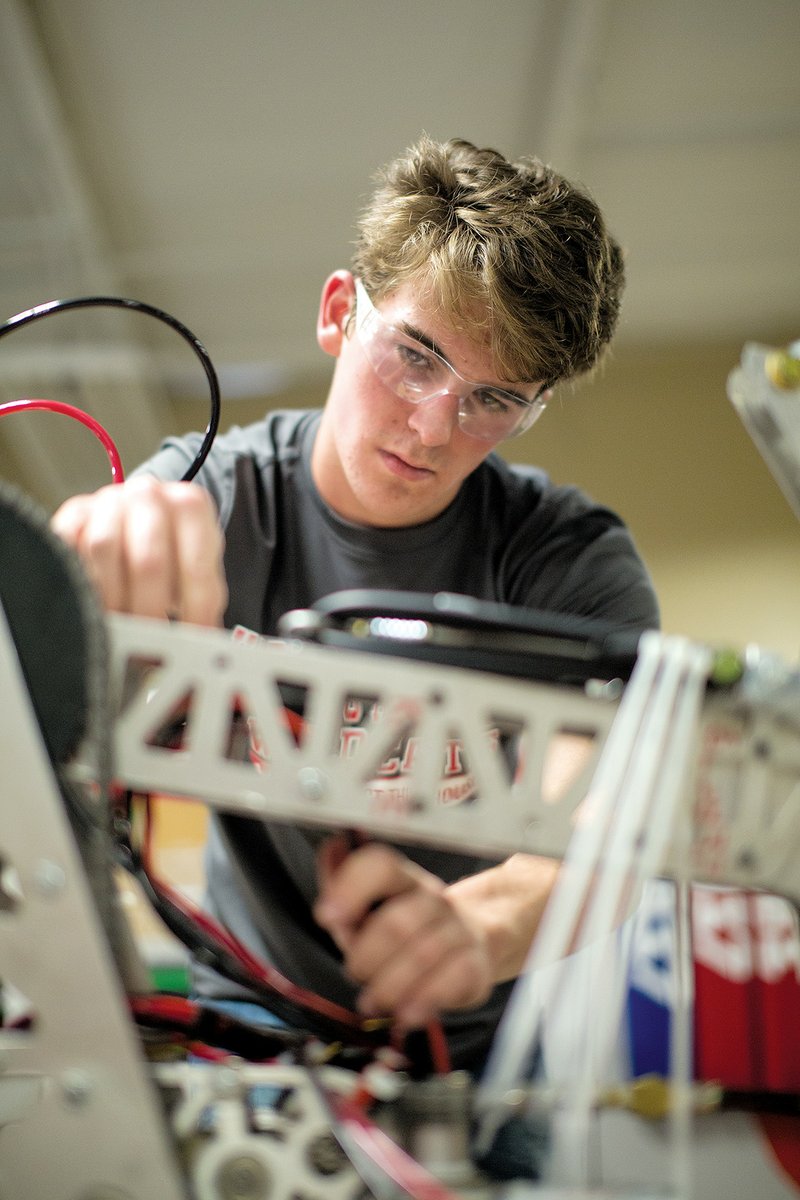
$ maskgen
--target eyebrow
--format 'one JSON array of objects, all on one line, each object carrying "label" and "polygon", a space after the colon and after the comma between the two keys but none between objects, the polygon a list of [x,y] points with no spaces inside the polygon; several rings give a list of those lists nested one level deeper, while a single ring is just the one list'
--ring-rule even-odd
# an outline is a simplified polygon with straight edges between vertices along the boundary
[{"label": "eyebrow", "polygon": [[[406,321],[402,320],[395,326],[403,333],[440,357],[460,378],[464,378],[456,369],[438,344],[422,331]],[[523,394],[513,389],[492,384],[466,380],[466,382],[475,383],[479,387],[484,387],[490,390],[500,392],[511,397],[527,407],[533,403],[536,397],[532,400]]]},{"label": "eyebrow", "polygon": [[446,362],[451,369],[455,370],[441,347],[432,339],[418,328],[403,320],[398,323],[397,328],[402,332],[436,354]]}]

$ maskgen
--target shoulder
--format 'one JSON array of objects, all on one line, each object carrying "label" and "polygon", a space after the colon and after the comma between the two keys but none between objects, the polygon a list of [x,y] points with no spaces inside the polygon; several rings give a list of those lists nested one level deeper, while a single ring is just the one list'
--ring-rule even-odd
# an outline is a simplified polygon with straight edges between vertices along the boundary
[{"label": "shoulder", "polygon": [[[218,434],[213,443],[198,478],[212,474],[224,461],[239,458],[249,458],[258,463],[299,452],[305,433],[319,418],[319,410],[277,410],[267,414],[263,419],[245,426],[232,425],[224,432]],[[195,432],[166,438],[157,453],[141,468],[165,478],[175,478],[179,465],[185,461],[187,465],[194,457],[203,435]]]},{"label": "shoulder", "polygon": [[641,629],[659,625],[658,605],[652,581],[623,517],[575,485],[555,484],[541,468],[506,462],[498,455],[489,455],[479,481],[491,519],[488,526],[495,541],[498,591],[505,602],[602,619]]},{"label": "shoulder", "polygon": [[[233,426],[216,437],[209,453],[196,477],[196,482],[207,489],[214,499],[224,525],[230,516],[238,492],[260,490],[271,485],[277,473],[289,469],[299,459],[306,434],[318,419],[317,410],[278,410],[270,413],[263,420],[244,426]],[[183,436],[166,439],[157,453],[139,469],[166,480],[180,478],[195,456],[203,435],[190,433]]]},{"label": "shoulder", "polygon": [[510,532],[517,523],[524,522],[528,527],[551,531],[558,526],[586,524],[589,529],[607,525],[623,526],[623,521],[614,511],[598,503],[581,488],[571,484],[556,484],[544,470],[534,465],[510,463],[494,452],[489,455],[476,474],[476,481],[487,502],[491,504]]},{"label": "shoulder", "polygon": [[305,432],[318,417],[318,412],[311,410],[277,410],[270,413],[262,420],[246,426],[233,426],[217,438],[209,456],[210,460],[223,455],[235,458],[248,458],[258,465],[264,465],[279,460],[296,458],[301,450]]}]

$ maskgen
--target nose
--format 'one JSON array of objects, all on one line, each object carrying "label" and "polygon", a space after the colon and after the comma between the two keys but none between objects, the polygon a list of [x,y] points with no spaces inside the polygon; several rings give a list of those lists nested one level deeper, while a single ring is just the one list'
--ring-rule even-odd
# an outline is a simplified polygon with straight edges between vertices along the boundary
[{"label": "nose", "polygon": [[458,422],[458,411],[459,397],[452,392],[444,391],[412,407],[408,419],[409,426],[417,435],[424,446],[444,445],[449,441]]}]

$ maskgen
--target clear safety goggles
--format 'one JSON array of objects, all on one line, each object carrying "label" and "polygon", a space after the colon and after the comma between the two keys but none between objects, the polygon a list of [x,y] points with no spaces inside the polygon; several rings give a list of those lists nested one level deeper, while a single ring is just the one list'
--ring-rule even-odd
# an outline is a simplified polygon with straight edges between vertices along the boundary
[{"label": "clear safety goggles", "polygon": [[458,397],[458,423],[463,432],[474,437],[493,442],[517,435],[529,428],[545,409],[547,401],[540,395],[530,397],[494,386],[465,379],[437,352],[385,321],[373,304],[360,279],[356,281],[356,333],[367,358],[379,378],[400,398],[414,404],[420,404],[445,394]]}]

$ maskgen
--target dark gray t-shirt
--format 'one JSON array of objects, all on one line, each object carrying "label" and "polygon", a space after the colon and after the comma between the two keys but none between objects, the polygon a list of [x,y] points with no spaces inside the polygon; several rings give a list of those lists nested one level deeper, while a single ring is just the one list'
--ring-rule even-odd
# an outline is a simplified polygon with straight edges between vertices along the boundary
[{"label": "dark gray t-shirt", "polygon": [[[219,436],[197,479],[215,497],[226,536],[225,564],[230,595],[226,622],[271,635],[284,611],[307,607],[326,594],[348,588],[380,588],[429,593],[451,591],[487,600],[600,619],[636,630],[658,625],[658,607],[649,577],[620,518],[575,488],[554,486],[545,473],[533,467],[510,465],[493,452],[466,481],[446,511],[423,525],[397,529],[356,526],[338,517],[321,498],[311,476],[310,457],[320,412],[274,412],[255,425]],[[337,948],[309,915],[317,891],[313,841],[302,828],[235,817],[214,819],[207,852],[208,909],[245,943],[299,985],[352,1009],[357,991],[343,973]],[[511,986],[500,985],[486,1006],[445,1016],[454,1066],[480,1067]],[[429,848],[403,847],[405,853],[449,883],[486,867],[491,862]],[[142,469],[163,479],[180,479],[197,450],[200,435],[169,441]],[[209,972],[199,971],[197,989],[211,997],[242,995],[234,986]]]}]

